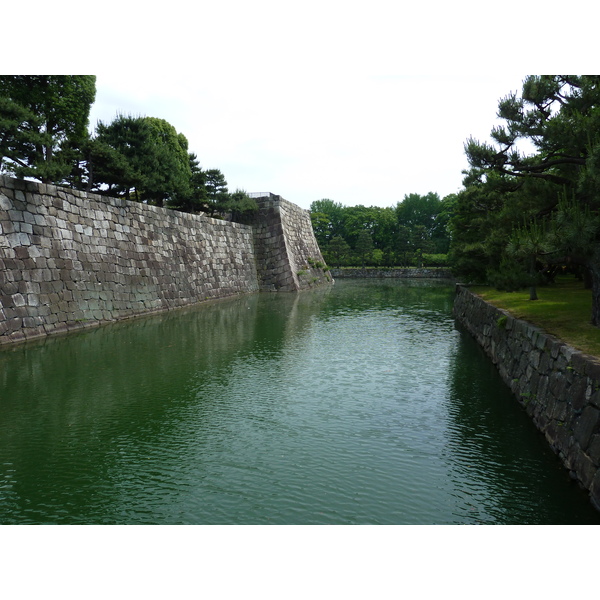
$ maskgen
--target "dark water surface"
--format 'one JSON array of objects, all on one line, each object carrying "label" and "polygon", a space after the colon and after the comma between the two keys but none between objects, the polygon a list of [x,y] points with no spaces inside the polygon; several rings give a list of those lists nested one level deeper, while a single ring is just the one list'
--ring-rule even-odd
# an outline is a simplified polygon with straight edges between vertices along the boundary
[{"label": "dark water surface", "polygon": [[453,287],[440,283],[341,280],[332,289],[296,294],[248,296],[0,351],[0,523],[115,524],[563,524],[600,523],[585,494],[573,482],[470,337],[456,328],[452,315]]}]

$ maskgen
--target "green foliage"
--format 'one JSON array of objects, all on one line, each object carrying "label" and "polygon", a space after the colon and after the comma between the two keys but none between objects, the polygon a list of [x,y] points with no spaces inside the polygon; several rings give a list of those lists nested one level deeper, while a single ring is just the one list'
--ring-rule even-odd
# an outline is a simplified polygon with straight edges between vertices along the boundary
[{"label": "green foliage", "polygon": [[417,227],[422,227],[429,238],[436,227],[436,218],[441,211],[442,207],[442,203],[438,195],[431,192],[424,196],[417,194],[410,194],[405,196],[402,202],[398,203],[396,207],[396,215],[399,223],[413,230]]},{"label": "green foliage", "polygon": [[351,249],[348,243],[340,235],[336,235],[331,241],[325,251],[326,253],[327,262],[334,264],[339,267],[346,261],[344,260],[351,256]]},{"label": "green foliage", "polygon": [[425,253],[422,257],[424,266],[441,267],[448,267],[449,263],[448,254],[429,254]]},{"label": "green foliage", "polygon": [[209,210],[210,214],[221,213],[228,211],[229,197],[227,182],[223,174],[219,169],[210,169],[205,172],[205,185],[208,201]]},{"label": "green foliage", "polygon": [[382,264],[384,255],[383,251],[377,248],[376,248],[371,251],[370,262],[375,266],[379,266]]},{"label": "green foliage", "polygon": [[312,202],[310,209],[310,214],[314,232],[318,243],[321,248],[325,248],[334,237],[343,235],[344,231],[344,207],[340,204],[336,203],[328,198]]},{"label": "green foliage", "polygon": [[454,195],[442,200],[434,192],[423,196],[411,194],[395,207],[382,207],[358,205],[349,207],[324,199],[312,203],[310,215],[315,236],[324,255],[330,263],[338,266],[365,265],[407,266],[426,261],[424,255],[445,255],[448,251],[450,236],[448,225],[456,201]]},{"label": "green foliage", "polygon": [[187,140],[184,135],[177,132],[173,126],[163,119],[151,117],[144,117],[144,121],[149,125],[149,141],[151,148],[148,153],[150,161],[146,170],[146,180],[142,196],[143,200],[161,206],[166,201],[174,199],[179,196],[186,197],[191,193],[190,187],[191,171]]},{"label": "green foliage", "polygon": [[356,242],[355,251],[361,261],[363,267],[364,267],[368,256],[372,253],[373,249],[373,242],[371,234],[366,230],[363,229],[359,232],[358,237]]},{"label": "green foliage", "polygon": [[235,192],[230,195],[227,207],[231,213],[231,217],[233,221],[244,223],[250,223],[258,211],[258,206],[256,200],[249,197],[245,191],[237,189]]},{"label": "green foliage", "polygon": [[322,262],[318,260],[308,256],[307,260],[308,264],[312,267],[318,269],[323,269],[328,270],[328,267]]},{"label": "green foliage", "polygon": [[32,177],[45,182],[60,183],[71,175],[75,167],[77,153],[88,137],[87,129],[90,109],[95,97],[95,76],[0,76],[0,167],[18,177]]},{"label": "green foliage", "polygon": [[196,155],[191,152],[188,156],[190,172],[190,177],[187,190],[187,193],[180,193],[168,199],[167,204],[170,208],[192,213],[205,212],[209,211],[208,197],[205,185],[206,178],[205,173],[200,167]]},{"label": "green foliage", "polygon": [[107,192],[112,195],[123,195],[129,199],[131,191],[135,192],[136,199],[141,200],[140,191],[146,186],[146,172],[156,166],[152,153],[152,143],[149,123],[143,119],[119,114],[110,124],[106,124],[101,121],[97,124],[90,162],[90,168],[93,175],[93,188],[105,183],[108,187]]},{"label": "green foliage", "polygon": [[582,264],[592,260],[597,247],[600,224],[600,216],[597,211],[593,211],[589,203],[579,203],[574,194],[569,198],[564,194],[560,197],[548,236],[548,242],[558,252],[570,257],[578,263]]},{"label": "green foliage", "polygon": [[[515,289],[524,283],[529,286],[532,299],[536,294],[535,286],[548,274],[563,265],[584,270],[591,281],[593,290],[592,323],[600,324],[600,76],[527,76],[520,95],[512,93],[499,101],[498,116],[504,123],[492,129],[490,142],[481,143],[471,138],[464,144],[470,167],[463,182],[466,188],[459,194],[450,226],[453,235],[450,255],[455,273],[467,280],[493,283],[503,289]],[[525,155],[518,143],[526,139],[534,150]]]},{"label": "green foliage", "polygon": [[135,117],[119,115],[109,125],[99,122],[96,129],[96,137],[91,145],[89,160],[94,185],[107,184],[109,193],[123,195],[128,198],[133,193],[136,199],[161,206],[166,202],[170,205],[184,204],[192,195],[193,191],[191,184],[192,167],[186,138],[175,130],[166,120],[149,117]]},{"label": "green foliage", "polygon": [[511,292],[523,289],[529,285],[535,285],[539,281],[532,279],[531,275],[527,273],[516,259],[507,257],[503,257],[499,266],[493,269],[489,269],[487,276],[488,282],[499,290]]}]

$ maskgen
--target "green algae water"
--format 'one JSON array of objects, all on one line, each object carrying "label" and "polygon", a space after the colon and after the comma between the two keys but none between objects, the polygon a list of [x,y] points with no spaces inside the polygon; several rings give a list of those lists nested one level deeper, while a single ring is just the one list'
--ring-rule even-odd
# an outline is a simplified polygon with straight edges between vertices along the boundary
[{"label": "green algae water", "polygon": [[341,280],[331,288],[296,294],[258,294],[0,350],[0,524],[598,524],[600,516],[568,475],[473,340],[452,319],[453,287],[439,282]]}]

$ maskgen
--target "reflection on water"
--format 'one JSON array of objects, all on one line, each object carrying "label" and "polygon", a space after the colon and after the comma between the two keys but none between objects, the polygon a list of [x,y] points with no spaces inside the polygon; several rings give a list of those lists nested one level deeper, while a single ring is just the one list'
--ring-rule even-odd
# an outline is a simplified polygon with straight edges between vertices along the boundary
[{"label": "reflection on water", "polygon": [[305,524],[546,523],[600,523],[600,519],[581,490],[574,485],[472,340],[456,328],[451,315],[453,288],[438,282],[368,281],[341,280],[332,288],[297,294],[248,296],[0,351],[0,523],[301,523]]}]

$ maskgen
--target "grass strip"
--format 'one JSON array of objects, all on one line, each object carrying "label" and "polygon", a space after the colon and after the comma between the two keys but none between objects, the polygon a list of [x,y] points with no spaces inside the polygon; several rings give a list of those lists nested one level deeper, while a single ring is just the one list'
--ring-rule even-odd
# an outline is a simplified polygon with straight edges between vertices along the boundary
[{"label": "grass strip", "polygon": [[586,353],[600,358],[600,328],[591,325],[591,309],[592,301],[591,290],[585,289],[582,282],[573,277],[564,276],[557,278],[555,283],[537,288],[538,300],[533,301],[529,300],[529,291],[503,292],[487,286],[470,286],[470,290],[491,304],[507,311],[516,318],[528,321],[562,340],[571,346]]}]

